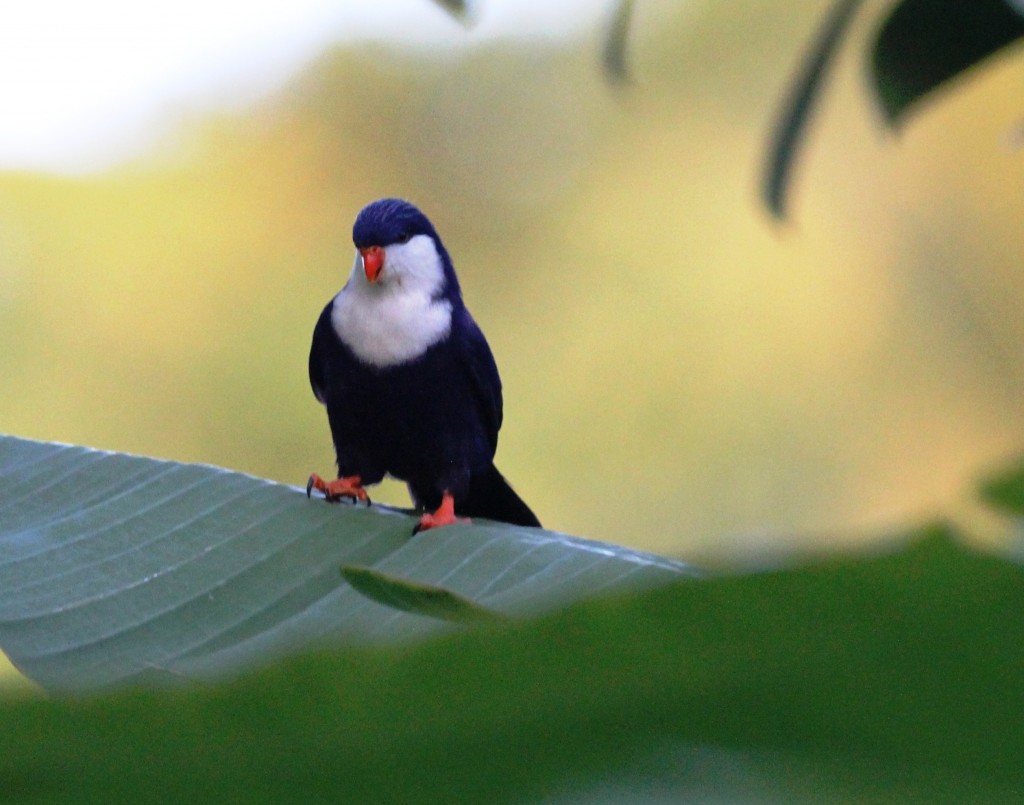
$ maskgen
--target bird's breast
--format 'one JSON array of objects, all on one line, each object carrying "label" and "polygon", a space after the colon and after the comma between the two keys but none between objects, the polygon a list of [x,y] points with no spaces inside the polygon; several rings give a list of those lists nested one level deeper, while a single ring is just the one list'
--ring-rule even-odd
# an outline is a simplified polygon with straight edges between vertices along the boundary
[{"label": "bird's breast", "polygon": [[452,320],[452,305],[448,300],[432,298],[425,294],[370,290],[359,288],[353,290],[350,284],[335,297],[331,314],[332,325],[338,337],[362,363],[379,368],[393,367],[413,361],[450,334]]}]

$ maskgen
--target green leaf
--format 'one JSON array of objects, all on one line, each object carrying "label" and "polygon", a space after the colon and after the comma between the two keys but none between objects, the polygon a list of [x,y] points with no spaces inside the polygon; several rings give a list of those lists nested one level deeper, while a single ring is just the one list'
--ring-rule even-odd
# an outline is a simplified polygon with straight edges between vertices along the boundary
[{"label": "green leaf", "polygon": [[459,623],[491,623],[505,620],[502,616],[444,588],[412,582],[363,567],[349,565],[341,567],[341,574],[355,589],[372,600],[398,610]]},{"label": "green leaf", "polygon": [[773,130],[765,167],[761,190],[763,201],[774,218],[780,220],[786,217],[788,192],[800,146],[809,128],[814,108],[820,96],[829,70],[837,55],[844,36],[849,27],[862,0],[837,0],[823,23],[816,39],[806,55],[793,82]]},{"label": "green leaf", "polygon": [[321,643],[374,643],[422,637],[453,625],[379,604],[352,588],[337,571],[340,565],[360,565],[419,584],[438,586],[503,616],[526,617],[602,591],[650,585],[690,574],[683,563],[546,531],[485,522],[451,526],[411,537],[414,518],[394,510],[328,504],[294,488],[208,466],[189,465],[0,436],[0,648],[28,676],[51,690],[82,690],[128,682],[212,679],[264,663],[284,653]]},{"label": "green leaf", "polygon": [[471,4],[462,0],[434,0],[435,4],[439,6],[458,21],[464,25],[469,25],[472,14]]},{"label": "green leaf", "polygon": [[0,703],[0,791],[22,801],[238,802],[678,802],[1019,802],[1024,786],[1024,682],[1024,570],[1015,564],[964,549],[940,526],[889,555],[846,557],[791,570],[700,580],[585,602],[531,621],[449,633],[414,647],[343,649],[296,658],[222,686],[188,691],[129,692],[77,701],[12,701]]},{"label": "green leaf", "polygon": [[872,50],[872,78],[887,121],[894,126],[898,125],[909,111],[924,99],[998,51],[1024,37],[1024,15],[1006,0],[903,0],[892,9],[881,27]]},{"label": "green leaf", "polygon": [[602,52],[602,62],[606,78],[613,83],[623,83],[630,79],[626,57],[628,38],[631,25],[633,10],[633,0],[618,0],[610,19]]},{"label": "green leaf", "polygon": [[995,507],[1016,515],[1024,515],[1024,460],[1020,460],[1016,465],[1001,472],[984,481],[981,487],[981,495],[984,500]]}]

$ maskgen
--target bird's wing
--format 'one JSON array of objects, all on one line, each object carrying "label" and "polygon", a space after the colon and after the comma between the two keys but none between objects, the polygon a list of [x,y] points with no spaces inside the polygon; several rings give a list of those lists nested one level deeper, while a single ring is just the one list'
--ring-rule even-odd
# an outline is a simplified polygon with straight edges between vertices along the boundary
[{"label": "bird's wing", "polygon": [[503,410],[501,381],[496,364],[488,344],[482,332],[466,309],[462,308],[453,315],[462,317],[461,326],[452,326],[455,331],[462,333],[461,344],[464,352],[462,364],[466,370],[482,421],[487,429],[491,447],[496,449],[498,432],[502,424]]},{"label": "bird's wing", "polygon": [[309,379],[314,394],[320,402],[326,404],[324,369],[323,371],[324,353],[332,333],[331,312],[333,304],[333,299],[323,310],[314,330],[309,359]]}]

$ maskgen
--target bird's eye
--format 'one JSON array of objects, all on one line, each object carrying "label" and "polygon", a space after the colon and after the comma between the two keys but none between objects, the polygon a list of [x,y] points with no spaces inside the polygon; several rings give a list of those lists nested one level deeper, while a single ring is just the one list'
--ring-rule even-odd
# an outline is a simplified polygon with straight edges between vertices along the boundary
[{"label": "bird's eye", "polygon": [[402,233],[399,237],[397,242],[400,244],[404,244],[409,242],[412,237],[410,233]]}]

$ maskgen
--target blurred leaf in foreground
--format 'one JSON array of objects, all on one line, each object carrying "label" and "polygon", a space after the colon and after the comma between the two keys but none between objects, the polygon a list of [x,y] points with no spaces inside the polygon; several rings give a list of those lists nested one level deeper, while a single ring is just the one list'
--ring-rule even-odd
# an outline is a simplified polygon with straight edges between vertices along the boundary
[{"label": "blurred leaf in foreground", "polygon": [[1024,570],[1014,564],[964,549],[939,525],[896,554],[836,560],[782,572],[700,580],[583,603],[536,620],[450,633],[416,647],[346,649],[297,658],[226,685],[188,691],[124,692],[83,701],[12,701],[0,704],[0,790],[28,801],[194,801],[555,802],[634,801],[678,801],[680,797],[760,802],[1016,802],[1023,792],[1024,713]]}]

